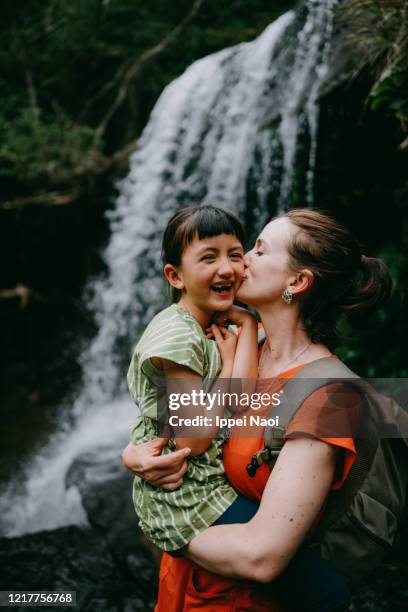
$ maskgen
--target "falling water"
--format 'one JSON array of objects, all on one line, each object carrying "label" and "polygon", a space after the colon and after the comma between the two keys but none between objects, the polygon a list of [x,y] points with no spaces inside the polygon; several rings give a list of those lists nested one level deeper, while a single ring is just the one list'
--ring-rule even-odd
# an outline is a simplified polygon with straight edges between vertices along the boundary
[{"label": "falling water", "polygon": [[[94,281],[88,290],[99,332],[81,356],[83,374],[82,391],[71,410],[69,428],[63,426],[39,455],[31,461],[24,486],[13,481],[3,495],[0,509],[2,532],[12,535],[86,521],[79,495],[75,487],[65,490],[65,475],[74,458],[80,453],[110,442],[119,449],[126,442],[128,429],[135,412],[124,388],[125,366],[131,347],[141,330],[164,303],[160,265],[160,237],[169,217],[181,206],[205,202],[229,208],[245,220],[255,235],[277,208],[283,210],[300,198],[312,205],[318,121],[318,96],[329,66],[334,0],[308,0],[295,11],[288,12],[275,21],[253,42],[240,44],[197,61],[164,90],[131,158],[131,174],[122,182],[115,210],[110,214],[111,240],[104,255],[108,272],[106,278]],[[299,142],[310,143],[302,147],[306,160],[307,174],[300,177],[297,168]]]},{"label": "falling water", "polygon": [[288,83],[285,88],[284,101],[281,110],[281,119],[279,127],[279,133],[283,148],[283,164],[279,202],[281,210],[287,208],[294,190],[293,179],[296,168],[295,157],[303,120],[305,120],[310,142],[309,157],[307,166],[305,198],[307,204],[313,204],[313,187],[314,171],[317,143],[318,115],[318,98],[321,87],[328,73],[333,24],[333,10],[338,0],[328,0],[324,2],[315,1],[308,3],[309,10],[304,24],[298,33],[294,60]]}]

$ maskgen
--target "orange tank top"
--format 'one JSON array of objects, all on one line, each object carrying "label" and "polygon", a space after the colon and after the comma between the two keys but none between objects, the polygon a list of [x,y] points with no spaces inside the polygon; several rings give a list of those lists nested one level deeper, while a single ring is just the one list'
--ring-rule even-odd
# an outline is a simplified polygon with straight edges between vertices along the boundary
[{"label": "orange tank top", "polygon": [[[270,474],[270,469],[267,463],[262,464],[257,470],[253,478],[248,475],[246,468],[253,454],[262,449],[264,445],[263,436],[263,429],[259,429],[253,437],[243,437],[238,431],[233,429],[231,437],[225,445],[223,453],[224,467],[227,477],[232,486],[243,495],[256,501],[260,500]],[[340,447],[342,451],[339,455],[337,467],[332,485],[332,489],[340,488],[347,476],[356,458],[356,452],[353,437],[324,437],[319,434],[319,429],[316,425],[317,414],[322,407],[316,400],[318,390],[313,395],[313,402],[308,398],[298,410],[289,424],[286,434],[285,439],[289,439],[294,432],[310,435],[327,443]],[[280,380],[291,378],[306,364],[302,364],[283,373],[271,381],[258,380],[256,392],[264,392],[267,387],[269,393],[276,391],[280,388]],[[360,409],[361,398],[357,395],[352,395],[355,400],[355,408]],[[271,382],[277,384],[277,389],[271,389]],[[345,419],[349,416],[345,413]]]}]

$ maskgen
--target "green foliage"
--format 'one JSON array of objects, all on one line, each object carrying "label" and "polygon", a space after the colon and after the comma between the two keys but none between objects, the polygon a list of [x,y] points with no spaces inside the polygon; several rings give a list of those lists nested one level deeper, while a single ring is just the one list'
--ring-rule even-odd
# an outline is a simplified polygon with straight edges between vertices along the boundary
[{"label": "green foliage", "polygon": [[[350,57],[355,57],[355,76],[363,70],[371,75],[372,83],[367,100],[367,108],[396,120],[401,132],[399,150],[405,154],[408,148],[408,0],[346,0],[338,6],[339,23],[343,26],[345,40],[348,44]],[[393,277],[394,289],[390,302],[372,318],[371,329],[376,330],[377,343],[364,332],[358,332],[343,325],[342,329],[347,339],[341,356],[355,363],[357,369],[372,376],[385,372],[397,376],[408,376],[408,371],[405,365],[408,335],[408,184],[405,178],[405,184],[394,186],[393,198],[397,208],[401,230],[399,244],[390,244],[378,255],[387,263]],[[370,349],[367,358],[367,345]]]},{"label": "green foliage", "polygon": [[345,361],[358,372],[366,376],[373,377],[392,376],[408,377],[408,370],[405,364],[405,360],[401,359],[400,342],[402,331],[399,327],[398,320],[401,314],[400,294],[401,290],[400,276],[401,254],[395,243],[388,243],[376,254],[387,266],[391,275],[393,286],[393,290],[390,300],[386,303],[367,320],[357,320],[356,325],[352,325],[346,320],[342,320],[339,326],[340,341],[336,351],[340,358]]},{"label": "green foliage", "polygon": [[[357,71],[367,66],[372,71],[375,80],[369,95],[369,105],[374,110],[381,110],[396,117],[399,121],[403,132],[408,134],[408,0],[347,0],[339,5],[340,18],[345,26],[346,37],[357,58]],[[401,145],[402,149],[408,148],[408,138]]]},{"label": "green foliage", "polygon": [[391,71],[388,77],[383,75],[377,82],[370,93],[371,103],[372,110],[383,109],[387,112],[396,116],[402,124],[404,131],[407,129],[404,124],[408,124],[408,96],[406,92],[408,91],[408,49],[407,56],[400,61]]},{"label": "green foliage", "polygon": [[[0,85],[3,93],[0,102],[0,177],[4,179],[1,198],[8,200],[21,193],[34,195],[75,183],[81,175],[82,185],[90,183],[84,180],[87,170],[91,176],[105,171],[124,172],[116,161],[126,159],[130,143],[138,137],[156,100],[165,86],[195,60],[207,54],[254,37],[281,13],[293,5],[295,1],[281,0],[272,4],[266,0],[203,0],[181,33],[173,38],[150,59],[143,56],[167,38],[191,12],[197,1],[185,0],[69,0],[29,0],[21,4],[7,0],[3,3],[0,27]],[[118,103],[117,96],[122,89],[125,95]]]},{"label": "green foliage", "polygon": [[17,177],[22,181],[35,184],[43,180],[49,181],[50,185],[63,183],[72,178],[76,168],[87,163],[87,157],[90,151],[94,135],[94,131],[91,127],[83,125],[76,125],[61,110],[48,117],[43,113],[37,112],[30,108],[23,108],[12,124],[7,126],[3,122],[0,152],[0,176]]}]

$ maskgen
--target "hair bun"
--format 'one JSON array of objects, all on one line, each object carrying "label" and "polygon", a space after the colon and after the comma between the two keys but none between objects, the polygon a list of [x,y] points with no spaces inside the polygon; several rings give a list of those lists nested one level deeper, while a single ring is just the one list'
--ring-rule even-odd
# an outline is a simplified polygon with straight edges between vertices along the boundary
[{"label": "hair bun", "polygon": [[379,258],[369,257],[361,254],[360,268],[363,276],[356,282],[354,291],[345,304],[344,309],[348,315],[358,315],[372,311],[384,302],[389,296],[392,289],[392,281],[387,267]]}]

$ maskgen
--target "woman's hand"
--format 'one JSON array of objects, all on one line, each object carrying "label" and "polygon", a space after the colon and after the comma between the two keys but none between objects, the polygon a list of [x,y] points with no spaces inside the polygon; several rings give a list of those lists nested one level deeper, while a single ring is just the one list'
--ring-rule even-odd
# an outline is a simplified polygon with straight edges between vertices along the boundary
[{"label": "woman's hand", "polygon": [[223,327],[212,324],[210,330],[218,346],[222,362],[223,370],[231,369],[231,371],[227,377],[231,376],[232,368],[234,361],[238,338],[235,334],[230,331],[227,327]]},{"label": "woman's hand", "polygon": [[177,489],[183,483],[183,477],[186,472],[188,467],[186,458],[190,453],[190,449],[186,448],[164,455],[161,454],[163,448],[168,442],[168,438],[158,438],[148,442],[137,445],[129,443],[122,453],[122,459],[124,466],[136,475],[153,485],[171,491]]},{"label": "woman's hand", "polygon": [[213,321],[218,325],[225,326],[229,324],[233,324],[238,326],[242,326],[251,320],[251,322],[256,321],[255,317],[247,310],[243,308],[234,305],[227,311],[218,313],[213,317]]}]

